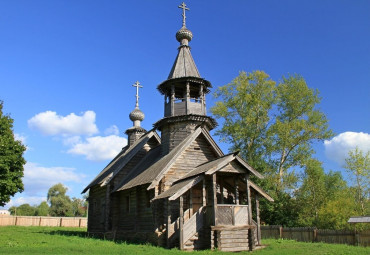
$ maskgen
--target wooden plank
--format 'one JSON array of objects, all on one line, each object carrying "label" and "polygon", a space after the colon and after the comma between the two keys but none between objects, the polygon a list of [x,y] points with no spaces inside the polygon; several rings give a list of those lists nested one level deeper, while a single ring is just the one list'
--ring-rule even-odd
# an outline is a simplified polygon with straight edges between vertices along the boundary
[{"label": "wooden plank", "polygon": [[240,251],[249,250],[249,247],[232,247],[228,248],[230,247],[226,247],[224,248],[218,248],[222,251]]},{"label": "wooden plank", "polygon": [[217,214],[216,216],[217,208],[217,198],[216,181],[216,173],[212,175],[212,189],[213,201],[212,205],[213,203],[213,225],[216,225],[217,221]]},{"label": "wooden plank", "polygon": [[180,242],[180,249],[183,250],[184,248],[184,238],[183,233],[184,235],[183,230],[183,196],[180,196],[180,220],[179,224],[180,236],[179,240]]},{"label": "wooden plank", "polygon": [[221,244],[232,243],[247,243],[248,245],[248,238],[241,238],[237,239],[231,238],[221,238],[220,242]]},{"label": "wooden plank", "polygon": [[229,242],[231,243],[222,243],[220,244],[219,242],[220,247],[223,248],[239,247],[246,247],[246,248],[248,247],[248,243],[246,242],[233,242],[235,243]]},{"label": "wooden plank", "polygon": [[261,243],[261,239],[260,218],[259,201],[259,195],[257,194],[255,195],[256,205],[256,212],[257,228],[257,240],[259,246]]}]

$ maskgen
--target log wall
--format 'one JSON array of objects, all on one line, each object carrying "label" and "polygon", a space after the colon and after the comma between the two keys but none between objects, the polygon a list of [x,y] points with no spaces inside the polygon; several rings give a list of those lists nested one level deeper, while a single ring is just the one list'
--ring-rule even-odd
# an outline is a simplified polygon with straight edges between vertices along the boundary
[{"label": "log wall", "polygon": [[221,251],[241,251],[250,250],[249,236],[251,227],[247,226],[239,227],[232,227],[228,226],[226,227],[220,226],[216,226],[211,228],[211,247],[212,249],[216,248]]}]

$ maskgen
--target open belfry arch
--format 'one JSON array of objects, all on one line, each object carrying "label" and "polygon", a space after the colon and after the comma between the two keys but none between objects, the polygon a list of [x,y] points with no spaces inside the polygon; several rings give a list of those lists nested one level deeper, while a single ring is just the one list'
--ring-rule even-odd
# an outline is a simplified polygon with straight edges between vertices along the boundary
[{"label": "open belfry arch", "polygon": [[[182,2],[183,18],[182,27],[176,34],[176,38],[179,43],[178,53],[167,80],[158,85],[157,89],[164,97],[164,117],[153,124],[154,128],[148,131],[141,127],[141,123],[144,119],[144,114],[139,108],[139,88],[143,88],[138,81],[133,85],[136,89],[136,106],[129,116],[134,125],[125,132],[128,136],[128,144],[98,175],[82,192],[89,191],[88,233],[114,239],[143,241],[170,248],[175,247],[185,250],[216,248],[226,251],[252,250],[261,244],[259,209],[259,198],[274,200],[252,181],[250,177],[264,178],[261,174],[239,157],[237,152],[225,155],[209,133],[218,123],[206,113],[206,96],[210,91],[211,83],[201,77],[191,54],[189,44],[193,36],[191,31],[187,29],[185,11],[189,9]],[[160,137],[156,131],[162,132]]]}]

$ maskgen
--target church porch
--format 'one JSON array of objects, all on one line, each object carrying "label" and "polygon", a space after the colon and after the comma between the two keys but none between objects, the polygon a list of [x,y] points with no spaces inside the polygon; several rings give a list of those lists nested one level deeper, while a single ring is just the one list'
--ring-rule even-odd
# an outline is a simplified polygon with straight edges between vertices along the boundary
[{"label": "church porch", "polygon": [[[245,180],[245,174],[225,173],[218,172],[211,175],[201,175],[186,181],[182,186],[178,184],[171,193],[166,199],[167,213],[166,233],[167,237],[167,247],[171,248],[176,246],[183,250],[193,250],[215,248],[233,251],[252,250],[260,244],[259,219],[259,200],[258,195],[252,187]],[[255,216],[256,222],[252,217],[252,199],[247,197],[254,195],[256,215]]]}]

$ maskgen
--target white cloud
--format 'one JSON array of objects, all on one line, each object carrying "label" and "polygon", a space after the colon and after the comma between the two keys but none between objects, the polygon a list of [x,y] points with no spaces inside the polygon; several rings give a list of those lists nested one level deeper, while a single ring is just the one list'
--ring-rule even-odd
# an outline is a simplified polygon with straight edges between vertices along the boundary
[{"label": "white cloud", "polygon": [[68,153],[80,155],[85,155],[87,159],[97,161],[112,159],[116,156],[127,143],[127,139],[120,137],[116,135],[112,135],[104,137],[100,136],[90,137],[86,139],[86,142],[76,143],[68,152]]},{"label": "white cloud", "polygon": [[361,132],[345,132],[336,136],[330,140],[324,141],[325,151],[327,157],[332,160],[335,161],[341,165],[343,165],[347,156],[349,151],[357,147],[364,152],[370,151],[370,134]]},{"label": "white cloud", "polygon": [[63,140],[63,144],[66,146],[72,146],[76,144],[81,143],[81,141],[82,141],[80,136],[71,136],[69,137],[64,137]]},{"label": "white cloud", "polygon": [[42,202],[47,200],[47,198],[46,197],[38,196],[28,196],[26,197],[20,197],[12,199],[8,202],[4,208],[9,208],[13,206],[19,206],[26,203],[32,205],[30,206],[38,205]]},{"label": "white cloud", "polygon": [[28,120],[28,126],[33,129],[39,130],[42,134],[47,135],[91,135],[97,133],[98,129],[95,122],[96,115],[94,111],[87,111],[80,116],[73,113],[66,116],[59,115],[55,112],[51,111],[48,111],[37,114]]},{"label": "white cloud", "polygon": [[26,137],[20,134],[16,133],[14,133],[14,136],[15,140],[18,140],[22,142],[22,144],[26,144]]},{"label": "white cloud", "polygon": [[115,125],[110,126],[112,127],[107,128],[104,132],[105,135],[119,135],[119,130],[117,126]]},{"label": "white cloud", "polygon": [[32,195],[36,194],[40,192],[46,194],[48,189],[55,184],[59,183],[70,182],[80,183],[85,177],[85,175],[76,173],[74,168],[60,167],[46,167],[40,166],[36,163],[28,162],[24,167],[24,177],[23,182],[25,186],[25,192]]}]

